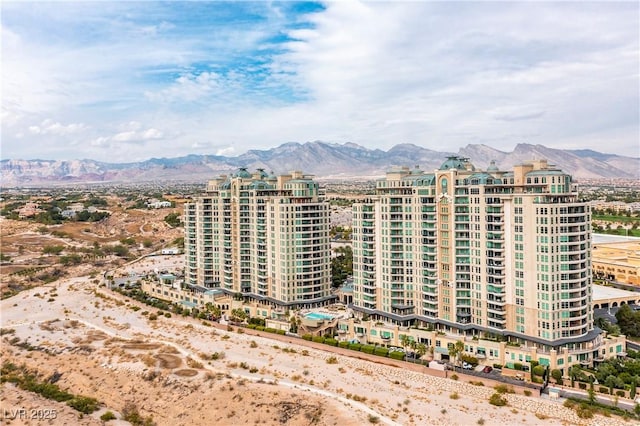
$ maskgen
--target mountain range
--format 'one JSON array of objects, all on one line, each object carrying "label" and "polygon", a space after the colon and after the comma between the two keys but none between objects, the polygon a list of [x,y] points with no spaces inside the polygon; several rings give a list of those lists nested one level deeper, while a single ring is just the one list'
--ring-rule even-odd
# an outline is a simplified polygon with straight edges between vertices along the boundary
[{"label": "mountain range", "polygon": [[476,168],[485,169],[493,160],[501,170],[508,170],[515,164],[538,159],[545,159],[578,179],[619,178],[640,179],[640,159],[586,150],[567,150],[550,148],[542,145],[518,144],[512,152],[503,152],[484,145],[472,144],[462,148],[457,152],[434,151],[411,144],[399,144],[386,151],[378,149],[369,149],[353,143],[338,144],[317,141],[304,143],[286,143],[268,150],[252,150],[235,157],[211,155],[191,155],[174,158],[153,158],[142,162],[126,163],[108,163],[91,160],[22,160],[8,159],[0,161],[0,177],[3,187],[40,186],[71,183],[109,182],[113,183],[166,181],[205,182],[215,175],[231,173],[241,166],[252,170],[260,168],[279,174],[297,170],[314,175],[319,179],[371,178],[383,176],[388,169],[395,166],[418,166],[425,171],[437,169],[448,156],[455,155],[469,158]]}]

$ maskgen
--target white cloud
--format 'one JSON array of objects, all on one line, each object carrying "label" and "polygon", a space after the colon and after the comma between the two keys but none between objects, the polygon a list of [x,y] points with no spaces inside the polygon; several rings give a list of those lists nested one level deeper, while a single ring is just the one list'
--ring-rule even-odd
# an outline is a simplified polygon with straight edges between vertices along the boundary
[{"label": "white cloud", "polygon": [[199,74],[186,74],[176,78],[175,82],[169,87],[158,92],[147,91],[145,94],[150,100],[160,102],[168,102],[181,101],[192,102],[208,96],[213,92],[220,91],[223,86],[220,82],[221,78],[218,74],[211,72],[203,72]]},{"label": "white cloud", "polygon": [[[3,3],[2,44],[2,132],[4,156],[40,157],[42,147],[24,142],[30,137],[50,135],[46,152],[59,156],[114,157],[108,148],[118,145],[123,155],[144,157],[186,155],[196,149],[238,154],[248,149],[273,147],[287,141],[355,142],[371,148],[387,148],[399,142],[410,142],[434,149],[455,150],[469,143],[487,143],[498,149],[510,150],[519,142],[530,141],[560,148],[576,146],[636,155],[640,130],[638,61],[640,32],[637,3],[445,2],[326,2],[326,9],[307,17],[294,17],[299,23],[293,26],[286,2],[275,6],[244,2],[219,4],[146,3],[142,6],[127,2],[105,3],[104,9],[76,3],[36,4],[37,14],[15,2]],[[215,20],[219,8],[255,8],[254,16],[265,16],[258,24],[230,25]],[[196,26],[183,13],[201,7]],[[292,39],[284,44],[274,42],[285,34]],[[171,139],[170,146],[151,141]],[[81,135],[92,143],[79,143]]]},{"label": "white cloud", "polygon": [[233,147],[228,147],[224,148],[217,150],[215,155],[220,156],[230,156],[234,154],[235,152],[235,148]]},{"label": "white cloud", "polygon": [[[111,136],[101,136],[94,139],[91,143],[92,146],[101,147],[112,147],[116,145],[127,144],[141,144],[149,141],[163,139],[165,136],[163,132],[154,128],[149,128],[145,130],[133,130],[117,133]],[[132,122],[127,124],[136,128],[139,128],[140,123]]]},{"label": "white cloud", "polygon": [[59,122],[55,122],[51,119],[46,119],[39,125],[29,126],[28,130],[31,134],[36,135],[54,135],[61,136],[75,134],[84,131],[88,127],[81,123],[73,123],[64,125]]}]

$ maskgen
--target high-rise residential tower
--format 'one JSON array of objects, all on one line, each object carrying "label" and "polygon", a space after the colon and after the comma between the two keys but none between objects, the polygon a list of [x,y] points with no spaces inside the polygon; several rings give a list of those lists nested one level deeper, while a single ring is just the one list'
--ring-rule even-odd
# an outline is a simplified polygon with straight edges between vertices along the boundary
[{"label": "high-rise residential tower", "polygon": [[586,342],[597,337],[599,330],[593,328],[591,265],[591,216],[589,204],[579,201],[571,176],[542,160],[515,166],[511,171],[500,171],[493,163],[485,171],[477,170],[466,158],[450,157],[439,169],[429,174],[417,169],[402,168],[388,172],[386,177],[377,181],[375,196],[354,205],[353,236],[354,282],[354,308],[358,312],[403,326],[410,325],[474,335],[492,336],[522,342],[531,341],[553,347],[570,342]]},{"label": "high-rise residential tower", "polygon": [[251,174],[245,169],[241,169],[231,176],[221,176],[209,181],[205,194],[185,206],[185,280],[188,284],[220,289],[229,293],[241,293],[245,297],[281,306],[308,307],[325,304],[333,300],[331,285],[329,228],[329,202],[325,201],[317,182],[299,172],[279,176],[269,175],[261,169]]}]

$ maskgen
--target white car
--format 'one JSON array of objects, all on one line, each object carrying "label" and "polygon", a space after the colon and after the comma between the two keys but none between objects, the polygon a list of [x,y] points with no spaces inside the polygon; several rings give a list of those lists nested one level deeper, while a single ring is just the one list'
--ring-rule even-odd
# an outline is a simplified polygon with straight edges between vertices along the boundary
[{"label": "white car", "polygon": [[470,364],[466,362],[463,362],[462,366],[464,370],[465,369],[469,370],[473,369],[473,366]]}]

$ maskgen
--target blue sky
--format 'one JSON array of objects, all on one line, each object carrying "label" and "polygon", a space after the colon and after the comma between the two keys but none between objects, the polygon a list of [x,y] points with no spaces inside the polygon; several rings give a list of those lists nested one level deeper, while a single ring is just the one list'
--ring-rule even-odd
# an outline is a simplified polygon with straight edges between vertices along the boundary
[{"label": "blue sky", "polygon": [[0,5],[2,16],[2,159],[92,159],[117,162],[196,154],[240,155],[250,149],[268,149],[287,142],[324,141],[334,143],[352,142],[371,148],[387,149],[398,143],[411,143],[431,149],[454,151],[470,143],[480,143],[508,152],[520,142],[570,149],[588,149],[640,157],[640,14],[638,2],[357,2],[152,2],[45,2],[3,1]]}]

